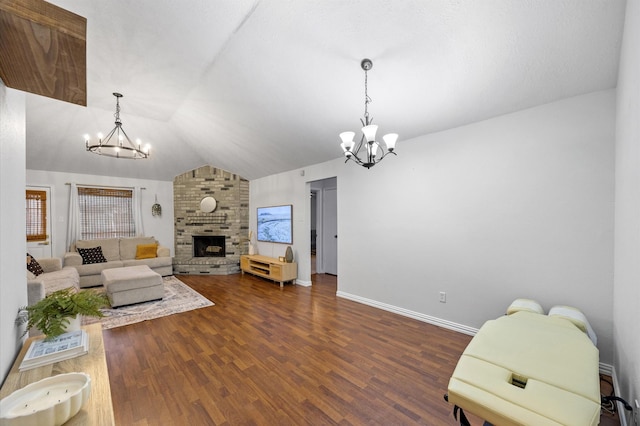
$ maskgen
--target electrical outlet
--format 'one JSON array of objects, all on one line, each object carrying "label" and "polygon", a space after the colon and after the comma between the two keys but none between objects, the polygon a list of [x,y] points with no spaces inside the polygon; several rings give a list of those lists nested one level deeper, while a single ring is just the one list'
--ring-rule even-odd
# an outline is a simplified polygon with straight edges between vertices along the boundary
[{"label": "electrical outlet", "polygon": [[440,292],[439,295],[439,301],[442,303],[446,303],[446,292]]}]

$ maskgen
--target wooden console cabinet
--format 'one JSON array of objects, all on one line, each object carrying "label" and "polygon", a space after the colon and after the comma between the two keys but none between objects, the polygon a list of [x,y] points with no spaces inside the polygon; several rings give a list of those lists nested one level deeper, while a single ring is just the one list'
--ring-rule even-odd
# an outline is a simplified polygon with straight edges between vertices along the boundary
[{"label": "wooden console cabinet", "polygon": [[282,262],[277,259],[260,255],[242,255],[240,261],[240,265],[243,275],[245,272],[275,281],[280,283],[280,287],[283,287],[284,282],[292,281],[297,278],[297,263],[294,262],[290,263]]},{"label": "wooden console cabinet", "polygon": [[98,425],[103,426],[114,425],[114,418],[109,377],[107,368],[105,350],[102,335],[102,325],[97,323],[82,327],[87,331],[89,342],[89,353],[82,356],[53,363],[22,372],[19,371],[19,366],[31,343],[42,336],[30,337],[23,346],[0,391],[0,398],[6,397],[16,390],[20,389],[29,384],[51,376],[64,373],[79,372],[87,373],[91,379],[91,392],[88,401],[76,415],[66,422],[64,426],[79,425]]}]

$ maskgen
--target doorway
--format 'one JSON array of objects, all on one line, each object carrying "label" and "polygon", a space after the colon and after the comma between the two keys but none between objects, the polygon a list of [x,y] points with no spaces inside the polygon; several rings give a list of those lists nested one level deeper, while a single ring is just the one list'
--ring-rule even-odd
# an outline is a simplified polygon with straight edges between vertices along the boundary
[{"label": "doorway", "polygon": [[311,235],[311,269],[312,273],[337,275],[337,180],[336,177],[310,182],[311,194],[310,193],[311,213],[310,221]]}]

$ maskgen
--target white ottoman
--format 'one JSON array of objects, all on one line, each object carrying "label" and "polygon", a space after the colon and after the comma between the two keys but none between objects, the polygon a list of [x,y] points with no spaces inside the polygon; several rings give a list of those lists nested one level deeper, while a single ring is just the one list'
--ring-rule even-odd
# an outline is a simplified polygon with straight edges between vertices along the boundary
[{"label": "white ottoman", "polygon": [[164,295],[164,287],[161,275],[153,271],[146,265],[141,265],[137,266],[125,267],[120,268],[106,269],[101,272],[101,278],[109,300],[112,307],[116,307],[149,301],[162,299]]}]

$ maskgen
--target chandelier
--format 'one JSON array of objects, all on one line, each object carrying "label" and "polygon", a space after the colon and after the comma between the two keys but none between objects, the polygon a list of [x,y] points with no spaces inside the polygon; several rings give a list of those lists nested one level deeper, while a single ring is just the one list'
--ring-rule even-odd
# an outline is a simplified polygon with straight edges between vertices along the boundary
[{"label": "chandelier", "polygon": [[98,144],[92,144],[88,134],[84,135],[85,140],[86,150],[95,154],[118,158],[129,159],[145,159],[149,157],[150,153],[150,146],[146,145],[143,149],[140,139],[137,139],[135,144],[130,140],[122,127],[122,123],[120,119],[120,110],[119,99],[124,96],[119,93],[112,93],[116,98],[115,127],[110,131],[104,139],[102,133],[98,133]]},{"label": "chandelier", "polygon": [[383,136],[384,143],[387,149],[380,143],[376,141],[376,134],[378,126],[371,124],[373,119],[369,116],[368,109],[368,105],[371,101],[367,89],[367,72],[373,67],[371,59],[362,59],[361,66],[365,73],[365,97],[364,118],[360,120],[363,126],[362,131],[363,134],[357,146],[354,141],[355,132],[349,131],[340,133],[340,137],[342,141],[341,146],[346,158],[345,163],[351,160],[368,169],[381,161],[386,156],[390,153],[396,155],[398,155],[394,152],[398,134],[394,133],[387,134]]}]

